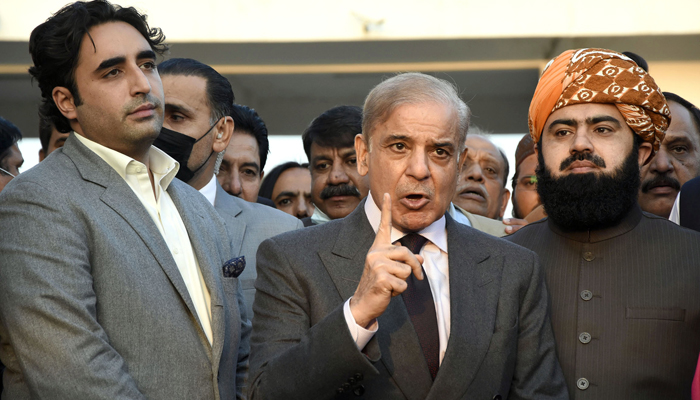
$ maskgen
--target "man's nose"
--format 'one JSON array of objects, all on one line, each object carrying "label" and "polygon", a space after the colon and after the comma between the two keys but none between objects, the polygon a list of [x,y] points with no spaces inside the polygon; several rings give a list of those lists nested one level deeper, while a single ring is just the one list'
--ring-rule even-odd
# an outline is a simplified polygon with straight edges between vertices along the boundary
[{"label": "man's nose", "polygon": [[429,158],[428,154],[422,151],[414,151],[408,159],[408,165],[406,169],[406,174],[413,177],[417,180],[422,180],[426,179],[430,177]]},{"label": "man's nose", "polygon": [[466,170],[464,173],[466,180],[471,180],[479,182],[483,182],[483,172],[480,165],[478,163],[474,162],[469,163],[467,160],[468,165],[466,165]]},{"label": "man's nose", "polygon": [[330,172],[329,183],[333,185],[337,185],[349,182],[349,178],[342,164],[338,162],[334,162]]},{"label": "man's nose", "polygon": [[137,66],[135,66],[135,70],[131,73],[131,92],[132,96],[137,96],[142,94],[146,94],[150,93],[151,89],[151,84],[148,78],[145,74],[143,70]]},{"label": "man's nose", "polygon": [[298,218],[304,218],[309,216],[309,211],[305,200],[302,197],[297,203],[295,214]]},{"label": "man's nose", "polygon": [[224,188],[228,193],[234,196],[240,197],[242,193],[242,187],[239,174],[235,172],[230,174],[229,179],[228,179]]},{"label": "man's nose", "polygon": [[661,147],[657,153],[652,159],[649,165],[649,169],[653,172],[660,174],[664,174],[669,173],[674,171],[674,167],[670,156],[665,148]]},{"label": "man's nose", "polygon": [[576,129],[573,135],[573,140],[570,147],[570,153],[573,154],[584,152],[593,152],[593,146],[589,133],[585,127],[580,127]]}]

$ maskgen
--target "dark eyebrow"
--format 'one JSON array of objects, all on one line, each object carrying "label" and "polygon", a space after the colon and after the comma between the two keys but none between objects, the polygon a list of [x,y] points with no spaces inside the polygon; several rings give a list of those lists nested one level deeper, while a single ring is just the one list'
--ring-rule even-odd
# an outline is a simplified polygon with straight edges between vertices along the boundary
[{"label": "dark eyebrow", "polygon": [[453,148],[456,146],[451,142],[441,142],[437,143],[434,143],[433,146],[436,147],[442,147]]},{"label": "dark eyebrow", "polygon": [[557,125],[564,125],[574,127],[578,125],[578,123],[573,119],[558,119],[554,121],[548,126],[547,131],[551,131],[554,126]]},{"label": "dark eyebrow", "polygon": [[332,159],[330,157],[323,155],[319,156],[317,156],[312,159],[312,163],[310,164],[314,165],[319,161],[324,160],[328,161],[332,161]]},{"label": "dark eyebrow", "polygon": [[586,119],[586,123],[590,125],[599,124],[597,123],[605,122],[609,122],[614,124],[618,129],[621,125],[619,120],[611,116],[604,115],[602,116],[597,116],[591,117]]},{"label": "dark eyebrow", "polygon": [[122,56],[116,56],[118,57],[113,57],[106,60],[102,61],[95,71],[98,72],[115,66],[123,63],[126,61],[126,57]]},{"label": "dark eyebrow", "polygon": [[170,103],[166,102],[164,107],[166,112],[177,112],[182,113],[188,115],[192,114],[191,113],[189,109],[183,106]]},{"label": "dark eyebrow", "polygon": [[356,148],[352,147],[343,151],[342,149],[340,152],[340,154],[341,158],[345,158],[349,156],[352,156],[356,155],[355,149]]},{"label": "dark eyebrow", "polygon": [[277,195],[274,200],[277,201],[282,197],[294,197],[298,194],[290,191],[284,191]]},{"label": "dark eyebrow", "polygon": [[241,167],[254,167],[256,170],[256,172],[259,171],[260,168],[258,164],[253,162],[246,162],[241,165]]},{"label": "dark eyebrow", "polygon": [[144,50],[138,53],[136,58],[137,60],[146,59],[154,59],[157,57],[156,56],[155,52],[149,49],[150,50]]},{"label": "dark eyebrow", "polygon": [[[106,60],[102,61],[95,71],[99,71],[107,69],[115,66],[125,62],[126,60],[126,56],[116,56],[118,57],[113,57]],[[144,50],[139,52],[136,57],[137,60],[146,59],[155,59],[156,57],[155,51],[150,50]]]}]

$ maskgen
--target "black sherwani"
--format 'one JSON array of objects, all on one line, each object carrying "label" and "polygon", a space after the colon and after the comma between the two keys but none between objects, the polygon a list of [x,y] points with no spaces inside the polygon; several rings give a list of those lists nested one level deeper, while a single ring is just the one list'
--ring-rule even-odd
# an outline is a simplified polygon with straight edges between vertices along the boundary
[{"label": "black sherwani", "polygon": [[552,320],[559,358],[572,399],[690,399],[690,387],[700,347],[700,234],[677,226],[669,221],[643,212],[636,204],[620,224],[607,229],[578,232],[564,232],[548,218],[528,225],[507,239],[535,251],[539,256],[544,269],[551,298]]}]

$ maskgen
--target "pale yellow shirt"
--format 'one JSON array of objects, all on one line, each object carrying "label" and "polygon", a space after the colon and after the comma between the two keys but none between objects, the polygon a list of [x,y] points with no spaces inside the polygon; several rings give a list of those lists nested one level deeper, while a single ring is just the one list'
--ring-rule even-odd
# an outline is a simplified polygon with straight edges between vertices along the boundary
[{"label": "pale yellow shirt", "polygon": [[178,211],[166,190],[174,178],[180,165],[165,153],[153,146],[149,149],[149,162],[155,185],[155,193],[148,174],[148,169],[144,164],[125,155],[86,138],[76,133],[75,137],[89,149],[95,153],[114,169],[125,181],[145,208],[160,232],[168,247],[174,259],[185,284],[205,334],[210,344],[212,343],[211,313],[211,299],[196,258],[186,228]]}]

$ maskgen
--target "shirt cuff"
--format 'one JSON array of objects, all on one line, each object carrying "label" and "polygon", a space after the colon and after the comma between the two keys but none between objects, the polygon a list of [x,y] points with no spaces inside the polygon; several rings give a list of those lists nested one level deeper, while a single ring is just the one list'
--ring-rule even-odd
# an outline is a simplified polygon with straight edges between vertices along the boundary
[{"label": "shirt cuff", "polygon": [[364,348],[378,330],[378,321],[374,321],[369,330],[358,325],[355,320],[350,309],[350,300],[352,297],[346,301],[343,308],[345,319],[352,337],[360,351]]}]

